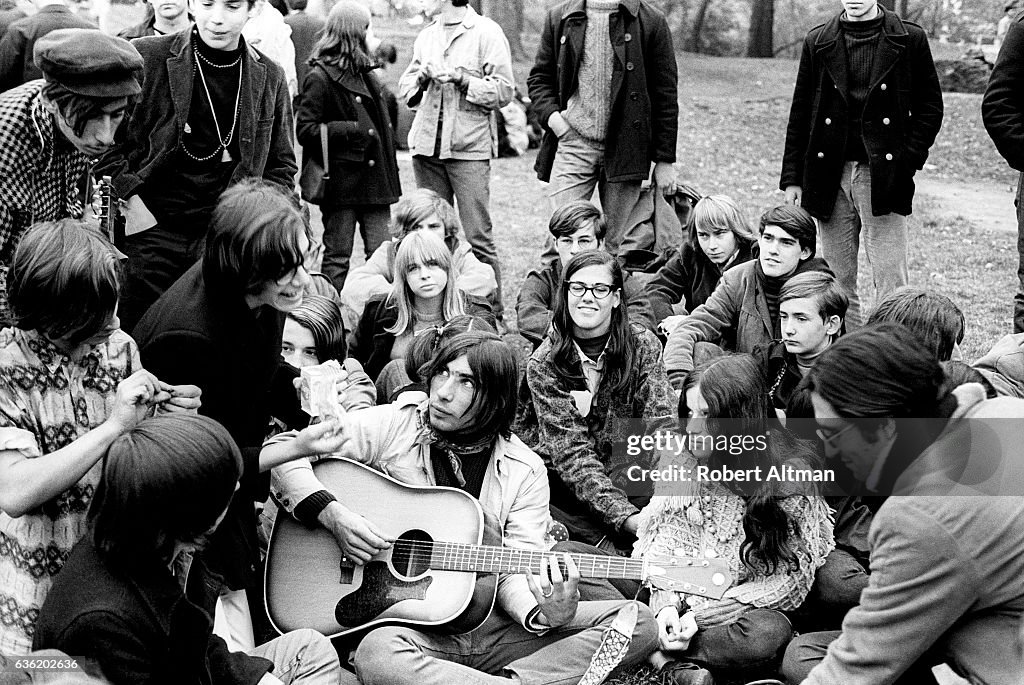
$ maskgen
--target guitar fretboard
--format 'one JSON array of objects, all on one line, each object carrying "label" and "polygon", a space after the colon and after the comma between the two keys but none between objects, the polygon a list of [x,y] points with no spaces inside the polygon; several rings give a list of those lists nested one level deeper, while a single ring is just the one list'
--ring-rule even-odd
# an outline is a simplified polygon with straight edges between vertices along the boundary
[{"label": "guitar fretboard", "polygon": [[[443,570],[490,573],[540,573],[541,565],[554,554],[558,557],[561,571],[565,573],[563,553],[524,550],[514,548],[443,542],[417,543],[430,546],[430,568]],[[644,579],[644,563],[640,560],[623,557],[585,554],[570,554],[582,577]],[[401,551],[402,541],[396,544],[396,551]]]}]

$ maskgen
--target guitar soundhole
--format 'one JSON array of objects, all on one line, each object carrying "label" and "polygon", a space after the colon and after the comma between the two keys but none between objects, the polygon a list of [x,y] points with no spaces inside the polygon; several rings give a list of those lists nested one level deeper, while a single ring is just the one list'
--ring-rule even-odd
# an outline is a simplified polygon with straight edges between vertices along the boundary
[{"label": "guitar soundhole", "polygon": [[395,542],[392,554],[392,563],[396,573],[402,576],[411,577],[419,576],[429,570],[431,557],[433,550],[433,540],[426,532],[418,529],[405,532]]}]

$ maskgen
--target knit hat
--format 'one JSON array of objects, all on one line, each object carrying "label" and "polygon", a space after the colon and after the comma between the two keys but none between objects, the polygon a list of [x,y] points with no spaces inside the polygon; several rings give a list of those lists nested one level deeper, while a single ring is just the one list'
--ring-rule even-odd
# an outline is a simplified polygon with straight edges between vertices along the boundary
[{"label": "knit hat", "polygon": [[769,225],[778,227],[797,240],[802,248],[807,248],[810,252],[809,257],[813,257],[816,250],[816,223],[809,213],[801,207],[794,205],[780,205],[765,212],[760,219],[760,234]]},{"label": "knit hat", "polygon": [[368,8],[361,3],[354,0],[341,0],[331,10],[327,19],[328,30],[343,34],[364,34],[368,28],[371,20],[371,14]]},{"label": "knit hat", "polygon": [[59,29],[52,31],[35,42],[33,55],[35,63],[49,82],[54,82],[79,95],[111,98],[138,95],[141,90],[143,60],[137,49],[126,40],[109,36],[96,29]]}]

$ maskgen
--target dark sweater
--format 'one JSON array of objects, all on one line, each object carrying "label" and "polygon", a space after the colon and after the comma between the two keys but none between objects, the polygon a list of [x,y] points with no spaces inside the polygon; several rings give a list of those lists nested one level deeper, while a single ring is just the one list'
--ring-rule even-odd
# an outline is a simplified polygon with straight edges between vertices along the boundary
[{"label": "dark sweater", "polygon": [[848,84],[850,97],[849,108],[849,125],[845,156],[846,161],[867,161],[868,157],[864,145],[862,131],[862,117],[870,86],[870,80],[873,63],[879,40],[884,14],[880,11],[875,19],[864,22],[853,22],[841,20],[840,25],[842,30],[847,57]]}]

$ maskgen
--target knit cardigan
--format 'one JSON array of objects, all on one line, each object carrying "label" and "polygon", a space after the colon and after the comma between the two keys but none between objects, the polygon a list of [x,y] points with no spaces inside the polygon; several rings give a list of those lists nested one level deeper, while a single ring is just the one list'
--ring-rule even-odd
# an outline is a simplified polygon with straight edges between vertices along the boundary
[{"label": "knit cardigan", "polygon": [[811,588],[817,570],[834,547],[833,524],[830,510],[823,497],[794,495],[783,498],[780,504],[790,518],[790,543],[799,561],[795,569],[785,563],[779,563],[773,573],[753,572],[741,562],[740,549],[745,538],[742,523],[747,501],[717,483],[695,485],[695,494],[690,496],[655,496],[643,511],[633,556],[639,559],[649,555],[682,555],[726,559],[735,582],[721,600],[717,600],[656,589],[652,590],[650,604],[655,615],[666,606],[674,606],[682,611],[684,601],[694,613],[698,626],[704,627],[727,624],[754,607],[786,611],[798,608],[803,602]]}]

